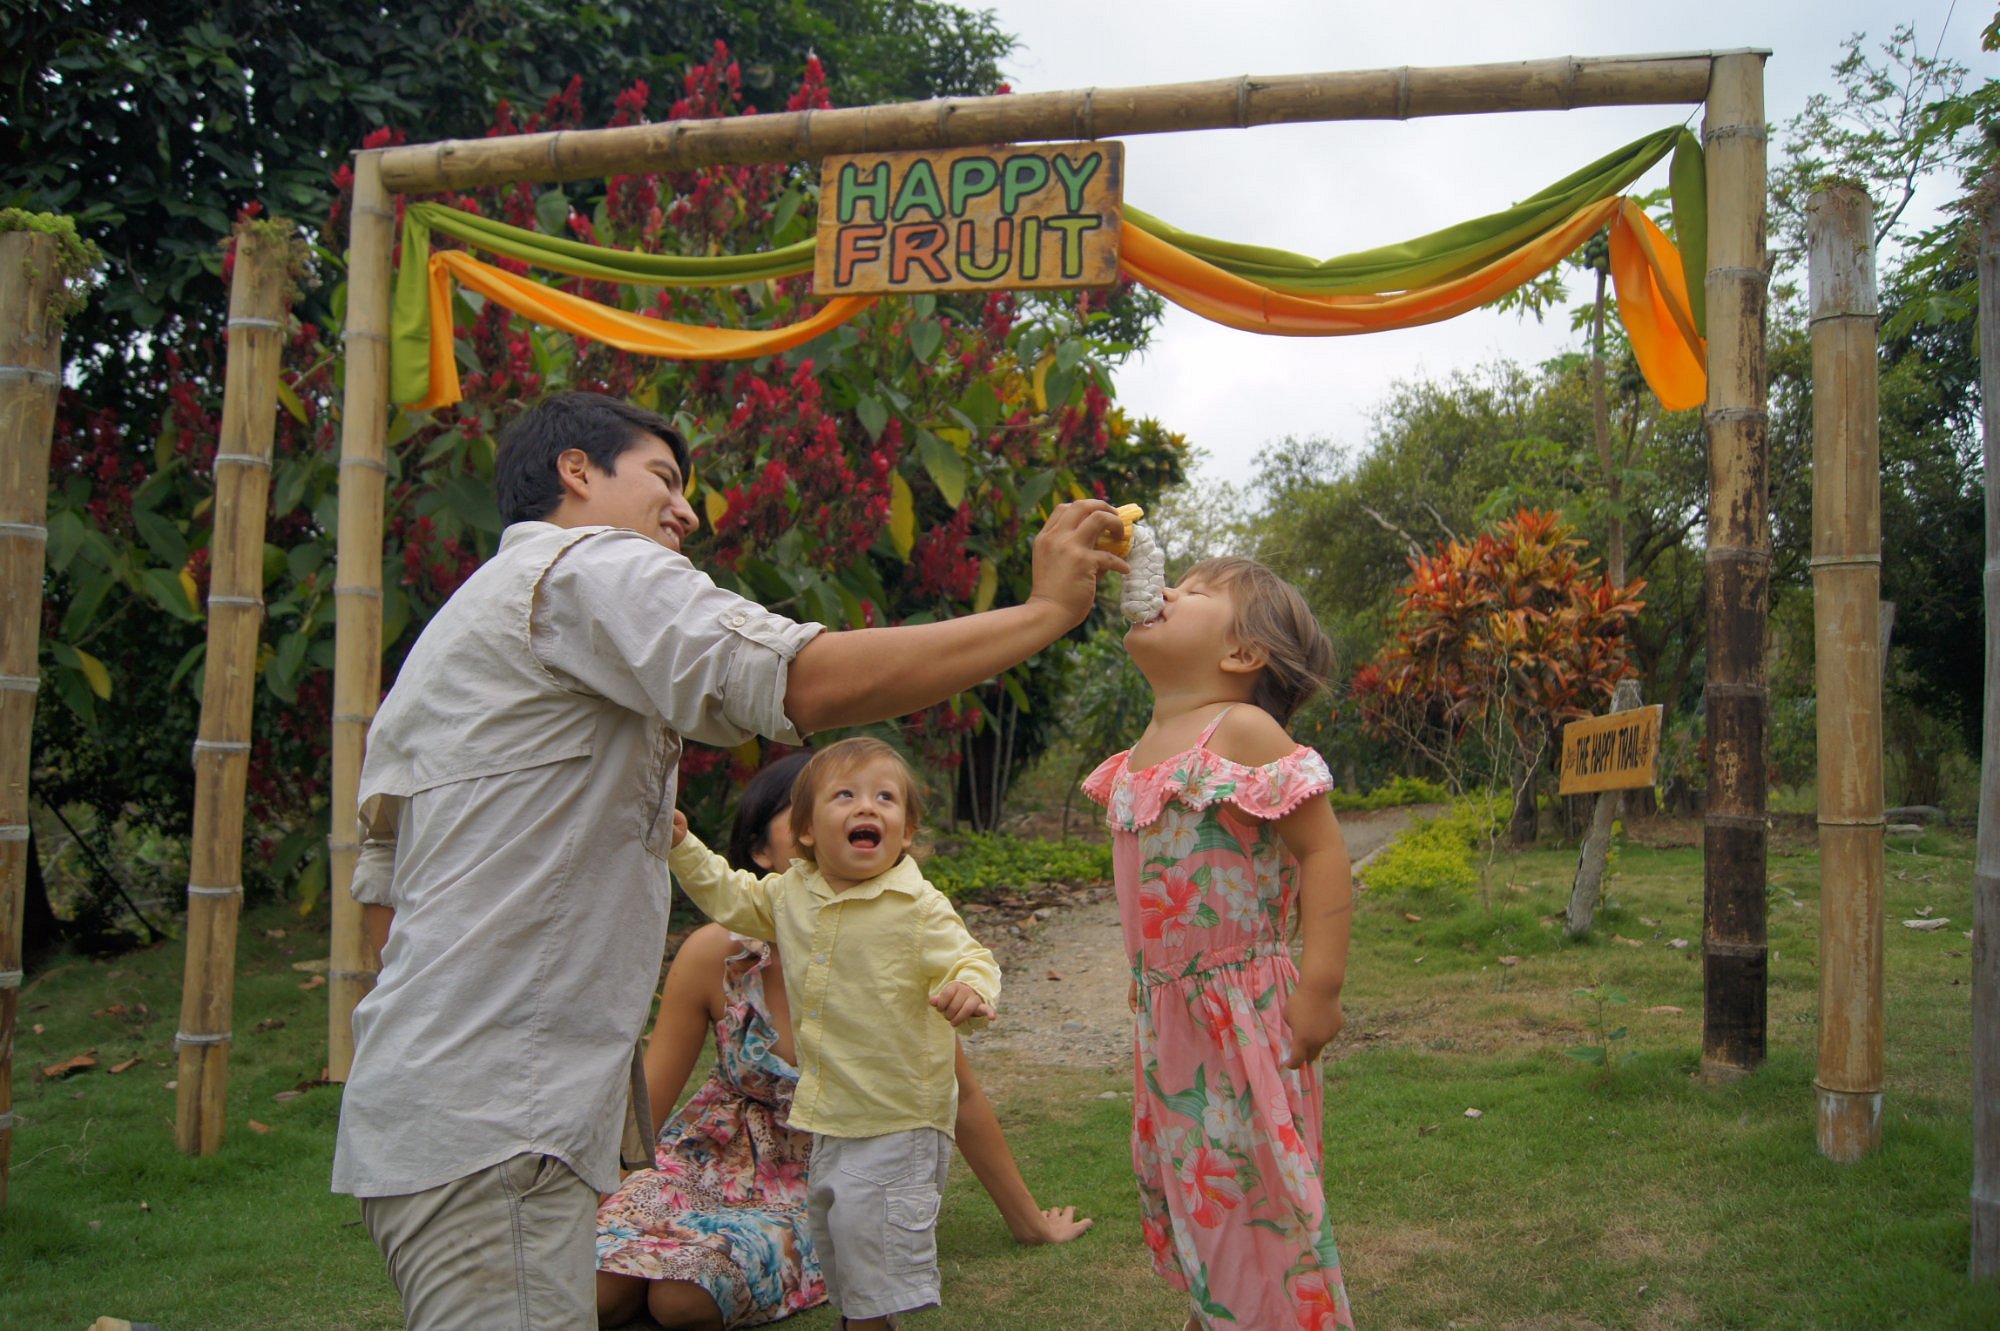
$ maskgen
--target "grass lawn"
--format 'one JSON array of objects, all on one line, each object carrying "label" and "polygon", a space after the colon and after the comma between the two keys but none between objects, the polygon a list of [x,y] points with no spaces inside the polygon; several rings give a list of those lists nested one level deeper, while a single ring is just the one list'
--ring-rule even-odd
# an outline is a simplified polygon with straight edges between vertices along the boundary
[{"label": "grass lawn", "polygon": [[[1700,1056],[1700,852],[1622,844],[1596,939],[1570,945],[1553,919],[1567,895],[1571,850],[1501,857],[1489,887],[1492,902],[1363,898],[1357,915],[1344,1036],[1328,1066],[1327,1184],[1358,1322],[1364,1328],[2000,1328],[2000,1288],[1968,1286],[1971,841],[1936,833],[1891,847],[1888,888],[1888,1079],[1882,1152],[1858,1166],[1832,1166],[1815,1153],[1813,1112],[1818,866],[1810,836],[1775,836],[1770,864],[1770,1062],[1750,1079],[1720,1087],[1693,1080]],[[178,943],[107,961],[68,959],[34,976],[23,994],[10,1206],[0,1214],[0,1329],[82,1331],[106,1313],[179,1331],[249,1328],[391,1328],[401,1325],[392,1291],[351,1200],[326,1193],[339,1089],[309,1086],[323,1062],[324,992],[292,963],[325,955],[322,925],[271,909],[246,916],[240,955],[228,1138],[219,1157],[193,1162],[172,1148],[174,1049],[181,955]],[[910,1327],[1174,1331],[1182,1305],[1146,1269],[1125,1155],[1127,1074],[1011,1067],[996,1058],[988,1075],[1025,1173],[1046,1202],[1073,1202],[1098,1219],[1097,1230],[1065,1249],[1020,1250],[963,1168],[954,1175],[940,1230],[947,1304]],[[1610,1076],[1565,1053],[1621,1026]],[[52,1081],[38,1072],[89,1050],[98,1066]],[[1930,934],[1900,927],[1926,907],[1952,923]],[[823,1310],[790,1325],[832,1328]],[[1608,997],[1600,1018],[1583,986]]]}]

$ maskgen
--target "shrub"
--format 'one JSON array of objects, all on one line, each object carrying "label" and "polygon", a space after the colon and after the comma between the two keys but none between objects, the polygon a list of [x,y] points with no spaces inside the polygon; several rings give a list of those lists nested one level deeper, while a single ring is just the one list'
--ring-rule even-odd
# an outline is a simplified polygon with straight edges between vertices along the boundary
[{"label": "shrub", "polygon": [[1361,794],[1339,790],[1333,791],[1329,798],[1336,812],[1371,810],[1419,804],[1444,803],[1450,797],[1446,788],[1435,782],[1417,776],[1397,776],[1371,792]]},{"label": "shrub", "polygon": [[1365,874],[1367,888],[1386,895],[1469,893],[1479,885],[1478,849],[1495,833],[1505,815],[1505,798],[1488,793],[1456,801],[1442,816],[1421,818],[1369,864]]},{"label": "shrub", "polygon": [[1113,876],[1110,845],[1076,840],[1056,841],[1035,840],[997,833],[970,833],[947,838],[922,865],[927,879],[949,897],[958,898],[975,891],[992,888],[1021,888],[1048,881],[1078,882],[1103,881]]}]

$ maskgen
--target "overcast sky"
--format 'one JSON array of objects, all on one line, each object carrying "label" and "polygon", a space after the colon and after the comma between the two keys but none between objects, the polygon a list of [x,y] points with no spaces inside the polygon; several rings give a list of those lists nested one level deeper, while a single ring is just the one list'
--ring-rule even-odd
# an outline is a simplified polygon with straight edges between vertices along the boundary
[{"label": "overcast sky", "polygon": [[[1978,30],[1994,16],[1990,0],[1875,0],[1689,0],[1651,6],[1603,0],[1233,0],[993,0],[999,23],[1022,43],[1005,65],[1016,92],[1123,86],[1252,75],[1758,47],[1770,49],[1765,96],[1776,160],[1783,127],[1813,92],[1831,90],[1843,39],[1863,30],[1876,45],[1899,23],[1911,22],[1926,53],[1936,44],[1980,78],[1995,76],[1995,60],[1978,49]],[[1401,123],[1350,122],[1138,136],[1126,140],[1125,198],[1187,231],[1326,257],[1397,241],[1507,206],[1643,134],[1698,114],[1698,108],[1661,106],[1425,119]],[[1505,357],[1538,362],[1569,342],[1566,313],[1543,326],[1483,310],[1425,328],[1353,337],[1298,339],[1235,332],[1171,306],[1148,354],[1120,372],[1117,395],[1129,411],[1156,417],[1208,453],[1206,475],[1247,480],[1265,443],[1287,436],[1323,435],[1353,446],[1366,442],[1373,411],[1400,378],[1446,375]],[[1638,188],[1664,185],[1664,161]]]}]

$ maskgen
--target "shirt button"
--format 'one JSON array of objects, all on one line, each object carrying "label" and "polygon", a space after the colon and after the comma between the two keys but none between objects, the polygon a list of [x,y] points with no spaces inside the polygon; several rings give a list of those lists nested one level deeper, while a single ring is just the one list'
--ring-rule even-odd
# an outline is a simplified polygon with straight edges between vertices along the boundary
[{"label": "shirt button", "polygon": [[828,960],[828,956],[824,951],[815,955],[814,962],[822,965],[826,964]]},{"label": "shirt button", "polygon": [[738,610],[731,613],[726,621],[731,628],[741,628],[747,621],[748,616],[744,611]]}]

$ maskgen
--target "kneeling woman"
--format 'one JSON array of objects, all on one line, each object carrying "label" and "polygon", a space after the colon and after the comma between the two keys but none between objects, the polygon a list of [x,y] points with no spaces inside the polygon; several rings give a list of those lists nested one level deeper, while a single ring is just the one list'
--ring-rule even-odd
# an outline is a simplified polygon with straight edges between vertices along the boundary
[{"label": "kneeling woman", "polygon": [[[599,1317],[603,1326],[621,1326],[644,1310],[669,1331],[750,1327],[775,1321],[825,1301],[825,1291],[807,1227],[805,1201],[810,1136],[790,1129],[787,1117],[796,1081],[790,1013],[776,948],[709,924],[688,937],[669,968],[645,1060],[649,1102],[660,1111],[676,1103],[712,1028],[717,1048],[713,1074],[657,1132],[654,1169],[636,1171],[599,1207],[597,1248]],[[1011,1156],[991,1102],[977,1082],[961,1045],[957,1059],[959,1097],[955,1143],[1021,1244],[1061,1243],[1076,1238],[1092,1226],[1069,1207],[1039,1208]],[[789,818],[791,785],[808,756],[801,752],[774,763],[755,776],[740,799],[727,854],[737,868],[777,871],[794,857]]]}]

